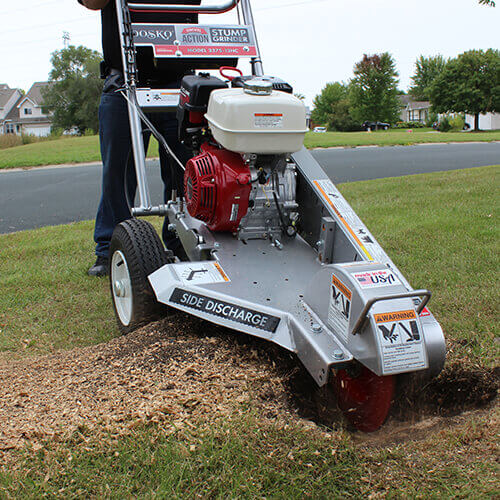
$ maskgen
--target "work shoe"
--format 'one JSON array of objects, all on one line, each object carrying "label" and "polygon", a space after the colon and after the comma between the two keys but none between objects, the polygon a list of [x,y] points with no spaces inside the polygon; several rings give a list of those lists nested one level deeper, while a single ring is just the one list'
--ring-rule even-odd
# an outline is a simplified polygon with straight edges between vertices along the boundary
[{"label": "work shoe", "polygon": [[108,257],[98,256],[93,266],[89,269],[87,274],[90,276],[94,276],[98,277],[105,276],[108,274],[108,267],[109,261]]}]

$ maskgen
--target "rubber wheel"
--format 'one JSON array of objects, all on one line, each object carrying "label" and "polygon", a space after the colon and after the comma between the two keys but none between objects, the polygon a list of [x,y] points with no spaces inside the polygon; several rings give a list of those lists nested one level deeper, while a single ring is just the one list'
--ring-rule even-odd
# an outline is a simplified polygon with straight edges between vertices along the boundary
[{"label": "rubber wheel", "polygon": [[330,382],[337,399],[337,403],[347,419],[355,428],[363,432],[374,432],[382,426],[388,415],[393,400],[395,385],[394,376],[378,376],[362,365],[358,365],[352,370],[339,370]]},{"label": "rubber wheel", "polygon": [[166,251],[154,227],[148,222],[137,219],[130,219],[119,224],[114,230],[110,245],[110,260],[109,267],[110,286],[114,310],[121,334],[127,334],[148,323],[165,315],[168,309],[165,305],[158,303],[152,288],[147,278],[150,274],[164,265],[174,261]]}]

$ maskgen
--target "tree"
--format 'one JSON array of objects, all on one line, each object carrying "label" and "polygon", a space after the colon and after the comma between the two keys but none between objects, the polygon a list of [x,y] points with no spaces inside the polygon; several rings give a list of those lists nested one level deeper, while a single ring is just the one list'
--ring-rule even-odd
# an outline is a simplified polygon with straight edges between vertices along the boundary
[{"label": "tree", "polygon": [[415,64],[415,72],[411,79],[413,84],[408,91],[415,100],[427,101],[430,99],[429,94],[429,88],[435,78],[439,75],[446,65],[446,61],[444,57],[440,55],[427,58],[421,55],[417,60]]},{"label": "tree", "polygon": [[345,83],[338,82],[328,83],[323,89],[320,94],[315,97],[314,102],[314,108],[312,112],[311,118],[314,123],[325,125],[330,129],[340,131],[351,131],[359,128],[359,124],[354,121],[351,115],[350,111],[349,88]]},{"label": "tree", "polygon": [[482,4],[487,5],[493,7],[495,7],[495,1],[491,0],[479,0],[479,3]]},{"label": "tree", "polygon": [[449,61],[442,72],[434,81],[430,88],[430,96],[434,110],[441,113],[454,112],[459,113],[463,112],[475,115],[474,129],[479,131],[479,113],[500,111],[500,50],[490,49],[486,51],[480,50],[472,50],[461,54],[456,58]]},{"label": "tree", "polygon": [[315,97],[313,102],[314,106],[311,116],[312,122],[324,125],[328,125],[330,120],[333,106],[341,100],[346,98],[348,94],[347,87],[345,84],[338,82],[328,83],[322,90],[320,94]]},{"label": "tree", "polygon": [[102,57],[100,53],[82,46],[69,46],[69,47],[53,53],[51,58],[52,68],[49,80],[51,84],[43,91],[44,105],[49,111],[53,112],[53,126],[66,130],[75,127],[81,135],[88,129],[98,131],[98,109],[100,96],[102,88],[102,82],[100,78],[99,64]]},{"label": "tree", "polygon": [[392,56],[388,53],[383,53],[370,56],[365,54],[362,60],[354,66],[354,77],[351,81],[350,88],[350,96],[352,107],[351,111],[353,118],[360,122],[367,120],[372,121],[380,121],[394,123],[399,119],[400,106],[397,87],[398,83],[398,76]]}]

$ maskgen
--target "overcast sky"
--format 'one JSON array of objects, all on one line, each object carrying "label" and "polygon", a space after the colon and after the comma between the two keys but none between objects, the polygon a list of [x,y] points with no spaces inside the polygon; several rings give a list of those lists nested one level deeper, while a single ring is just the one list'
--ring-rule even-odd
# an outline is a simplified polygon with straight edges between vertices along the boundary
[{"label": "overcast sky", "polygon": [[[421,54],[451,57],[470,49],[500,48],[500,4],[495,8],[479,6],[477,0],[252,0],[257,29],[266,73],[284,78],[294,85],[296,91],[306,94],[308,104],[327,82],[351,79],[353,65],[366,53],[390,52],[394,56],[400,76],[400,88],[407,90],[417,57]],[[0,0],[0,18],[2,29],[0,33],[0,82],[27,90],[34,81],[47,80],[50,69],[50,53],[63,47],[62,33],[69,31],[72,45],[84,45],[101,51],[99,14],[85,9],[74,0]],[[210,16],[208,22],[217,23],[218,17]],[[214,0],[203,0],[210,3]]]}]

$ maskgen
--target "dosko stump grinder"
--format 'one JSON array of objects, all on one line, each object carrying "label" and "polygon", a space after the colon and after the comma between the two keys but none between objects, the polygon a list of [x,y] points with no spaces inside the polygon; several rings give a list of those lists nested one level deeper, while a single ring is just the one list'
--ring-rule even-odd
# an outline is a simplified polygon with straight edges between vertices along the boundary
[{"label": "dosko stump grinder", "polygon": [[[295,353],[318,385],[330,387],[346,417],[356,428],[368,432],[378,429],[387,417],[394,394],[396,378],[402,374],[438,375],[445,361],[445,344],[441,328],[427,306],[431,293],[413,289],[302,143],[307,129],[305,107],[285,81],[264,74],[249,0],[227,0],[219,5],[134,3],[116,0],[126,84],[120,90],[128,102],[139,203],[132,211],[133,216],[164,215],[182,243],[182,260],[166,250],[152,225],[135,217],[120,224],[114,231],[110,253],[110,281],[114,307],[121,332],[127,333],[170,308],[273,342]],[[146,179],[142,123],[154,134],[184,172],[183,190],[176,186],[167,205],[152,206]],[[175,24],[142,24],[133,22],[137,12],[220,13],[237,9],[239,25]],[[193,153],[185,165],[147,119],[146,112],[177,112],[179,140]],[[162,75],[173,68],[186,72],[179,89],[168,88]],[[236,68],[239,59],[249,59],[252,75],[245,75]],[[221,78],[210,75],[206,70],[220,70]]]}]

